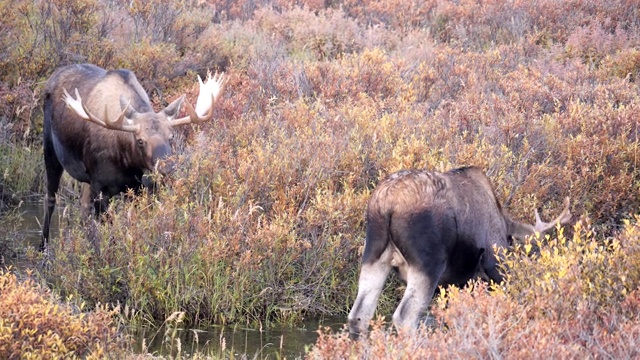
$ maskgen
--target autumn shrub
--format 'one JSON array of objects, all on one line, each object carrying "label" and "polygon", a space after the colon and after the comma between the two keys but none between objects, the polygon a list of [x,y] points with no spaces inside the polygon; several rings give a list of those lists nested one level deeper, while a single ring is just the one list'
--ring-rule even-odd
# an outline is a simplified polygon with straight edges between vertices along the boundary
[{"label": "autumn shrub", "polygon": [[601,68],[605,74],[614,75],[628,80],[632,82],[636,82],[640,73],[640,52],[633,48],[625,48],[619,50],[613,54],[611,54],[603,59],[603,65]]},{"label": "autumn shrub", "polygon": [[33,192],[38,192],[42,187],[42,162],[40,154],[31,147],[39,141],[36,137],[39,133],[38,125],[32,122],[35,113],[40,113],[37,108],[38,98],[37,90],[33,90],[34,84],[26,81],[12,86],[0,81],[0,105],[5,105],[0,107],[0,167],[1,171],[0,186],[8,193],[19,196],[26,196]]},{"label": "autumn shrub", "polygon": [[201,26],[192,27],[195,22],[185,22],[183,16],[187,15],[192,9],[197,8],[197,2],[193,1],[172,1],[170,0],[158,1],[152,4],[147,2],[133,0],[135,1],[120,1],[119,4],[126,12],[128,16],[133,23],[133,40],[136,42],[146,39],[153,43],[166,43],[172,40],[180,47],[185,45],[184,41],[188,38],[190,34],[199,29],[206,28],[206,12],[199,12]]},{"label": "autumn shrub", "polygon": [[[554,218],[565,196],[570,196],[575,221],[591,221],[535,242],[522,244],[506,257],[507,284],[490,289],[480,283],[463,290],[451,289],[434,309],[438,325],[415,336],[393,334],[380,322],[365,342],[352,342],[343,334],[323,334],[310,357],[456,357],[530,357],[540,353],[558,357],[633,357],[632,346],[637,338],[637,224],[624,222],[640,209],[638,101],[637,5],[626,1],[549,1],[527,2],[477,1],[225,1],[159,1],[157,7],[141,1],[0,2],[0,184],[16,193],[41,192],[44,168],[39,143],[42,133],[41,95],[44,82],[57,66],[87,61],[109,69],[125,67],[134,71],[157,109],[184,93],[193,104],[197,96],[196,75],[205,76],[207,71],[225,71],[229,79],[223,96],[215,107],[214,121],[177,128],[176,172],[158,180],[163,184],[155,193],[127,193],[113,200],[109,211],[100,219],[82,219],[76,198],[59,207],[60,235],[52,239],[47,255],[35,255],[40,276],[63,298],[82,299],[90,309],[100,303],[123,304],[123,316],[135,324],[157,325],[179,312],[186,325],[295,323],[309,317],[346,314],[353,303],[364,237],[366,203],[374,187],[385,175],[407,167],[444,171],[458,166],[477,165],[488,174],[499,200],[515,219],[532,222],[536,207],[545,219]],[[391,315],[404,288],[393,277],[381,299],[377,315]]]},{"label": "autumn shrub", "polygon": [[100,306],[92,311],[86,311],[81,303],[78,307],[72,303],[63,303],[46,288],[42,286],[29,274],[25,279],[20,279],[9,270],[0,270],[0,291],[2,295],[0,302],[0,352],[3,358],[11,359],[26,358],[57,358],[61,357],[98,359],[113,356],[122,355],[122,348],[126,343],[113,318],[120,310],[111,309],[107,306]]},{"label": "autumn shrub", "polygon": [[357,96],[362,93],[372,97],[376,100],[388,100],[393,108],[394,100],[403,101],[412,101],[410,89],[402,78],[400,70],[403,64],[400,59],[391,59],[386,56],[383,50],[375,48],[365,50],[358,54],[351,55],[339,60],[335,63],[319,63],[309,68],[307,75],[313,94],[329,99],[338,104],[344,100]]},{"label": "autumn shrub", "polygon": [[[34,192],[38,192],[44,188],[43,178],[44,174],[43,163],[41,154],[31,149],[30,143],[24,142],[20,143],[8,142],[0,144],[0,168],[2,171],[0,183],[6,192],[12,194],[21,198],[26,197]],[[1,141],[3,136],[0,136]]]},{"label": "autumn shrub", "polygon": [[180,61],[177,50],[173,44],[165,43],[154,43],[144,39],[137,43],[136,50],[124,53],[119,57],[119,67],[131,69],[144,87],[151,90],[151,95],[156,91],[170,87],[170,81],[177,77],[177,74],[184,75],[185,69],[181,69],[177,66]]},{"label": "autumn shrub", "polygon": [[[142,197],[131,203],[121,204],[110,216],[111,226],[98,226],[97,233],[89,234],[76,230],[66,231],[54,248],[66,250],[56,252],[49,272],[57,286],[90,301],[107,298],[112,301],[120,299],[139,312],[141,317],[156,321],[179,309],[184,309],[190,322],[222,323],[282,319],[295,319],[306,313],[334,313],[339,303],[332,301],[341,296],[339,289],[349,286],[350,277],[331,261],[334,256],[355,260],[347,239],[331,230],[308,225],[308,229],[300,229],[296,214],[302,202],[313,203],[317,197],[315,189],[306,189],[307,199],[298,197],[305,183],[299,179],[289,179],[289,189],[265,186],[263,180],[286,175],[291,163],[283,162],[280,169],[271,169],[272,174],[262,174],[250,167],[259,161],[260,153],[256,153],[256,162],[246,162],[247,168],[241,166],[237,169],[220,167],[218,161],[226,161],[229,155],[213,156],[217,146],[201,143],[209,150],[195,155],[182,165],[185,171],[170,190],[161,197]],[[342,200],[327,200],[329,208],[348,212]],[[302,242],[299,237],[307,232],[311,232]],[[70,270],[78,275],[71,278],[67,275]],[[302,171],[301,178],[313,175]],[[265,208],[270,209],[269,216],[265,216]],[[160,207],[158,201],[167,202]]]},{"label": "autumn shrub", "polygon": [[[84,298],[88,303],[121,302],[134,309],[133,321],[158,323],[177,311],[184,312],[187,324],[288,321],[328,314],[346,314],[356,292],[357,263],[363,247],[364,212],[369,194],[383,176],[404,168],[426,168],[444,171],[457,166],[474,164],[486,170],[502,203],[515,218],[532,222],[533,208],[540,208],[543,218],[553,218],[565,196],[570,196],[576,221],[587,213],[603,236],[613,236],[624,219],[640,205],[637,160],[636,92],[623,77],[606,77],[601,68],[588,66],[579,56],[568,59],[563,48],[542,49],[528,41],[472,51],[440,43],[424,33],[421,41],[414,32],[392,44],[381,40],[371,47],[361,38],[366,31],[335,10],[315,13],[296,7],[284,10],[258,9],[253,19],[211,26],[197,41],[208,51],[224,53],[231,65],[226,92],[216,107],[216,121],[188,127],[185,146],[176,157],[177,170],[155,194],[127,195],[115,200],[104,220],[87,227],[72,208],[63,215],[61,238],[52,242],[53,259],[43,273],[60,293]],[[192,100],[197,87],[176,71],[185,60],[176,46],[146,39],[138,54],[118,55],[137,69],[145,87],[163,89],[165,98],[172,98],[185,91]],[[333,37],[336,32],[322,25],[331,20],[357,34],[355,46],[328,56],[305,52],[305,44],[317,37]],[[391,292],[381,301],[380,313],[391,313],[400,291]],[[405,46],[412,56],[403,57]]]},{"label": "autumn shrub", "polygon": [[354,19],[347,17],[345,13],[341,11],[330,9],[316,13],[309,11],[305,8],[294,7],[280,12],[267,8],[262,8],[256,11],[253,19],[257,28],[278,38],[274,41],[280,42],[285,46],[293,58],[300,59],[331,60],[362,49],[364,41],[363,32]]},{"label": "autumn shrub", "polygon": [[3,18],[3,30],[0,36],[3,56],[0,56],[1,66],[0,76],[15,84],[21,79],[40,80],[51,72],[58,65],[87,60],[86,54],[93,54],[92,61],[108,58],[110,51],[104,51],[105,47],[99,46],[103,51],[92,53],[96,48],[88,45],[97,42],[102,44],[102,40],[110,28],[99,25],[99,17],[105,6],[100,2],[91,0],[81,1],[61,1],[25,1],[7,2],[0,5],[0,14]]}]

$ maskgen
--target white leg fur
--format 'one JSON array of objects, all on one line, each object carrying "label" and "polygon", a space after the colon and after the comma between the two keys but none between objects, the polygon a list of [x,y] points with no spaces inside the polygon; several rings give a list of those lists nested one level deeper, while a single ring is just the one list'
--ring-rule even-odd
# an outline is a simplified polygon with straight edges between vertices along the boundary
[{"label": "white leg fur", "polygon": [[393,323],[398,330],[412,330],[416,328],[422,315],[426,310],[434,293],[437,283],[431,280],[423,271],[410,267],[407,273],[407,286],[403,297],[399,305],[393,315]]},{"label": "white leg fur", "polygon": [[82,212],[84,216],[90,216],[93,210],[93,196],[90,185],[86,183],[82,183],[81,200],[80,198]]},{"label": "white leg fur", "polygon": [[355,334],[365,333],[368,329],[369,323],[375,311],[379,297],[383,289],[384,284],[392,267],[391,264],[391,249],[387,248],[380,258],[372,264],[363,264],[359,277],[358,292],[357,297],[351,310],[348,317],[349,329],[350,333]]}]

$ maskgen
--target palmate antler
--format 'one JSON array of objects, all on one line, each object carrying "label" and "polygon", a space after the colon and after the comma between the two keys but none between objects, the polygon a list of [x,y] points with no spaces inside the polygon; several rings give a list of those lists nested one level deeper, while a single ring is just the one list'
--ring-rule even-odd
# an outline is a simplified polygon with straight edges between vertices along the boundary
[{"label": "palmate antler", "polygon": [[106,106],[105,108],[104,117],[101,119],[91,113],[82,101],[77,88],[75,90],[76,99],[74,98],[68,93],[66,89],[63,89],[64,93],[62,99],[66,103],[68,107],[75,111],[79,116],[96,124],[108,129],[120,130],[134,133],[139,132],[140,126],[136,124],[131,124],[128,119],[126,119],[125,114],[128,110],[129,104],[127,104],[118,117],[114,120],[109,119]]},{"label": "palmate antler", "polygon": [[193,107],[188,101],[185,101],[185,105],[188,116],[170,121],[170,126],[176,126],[191,123],[201,123],[210,120],[213,116],[213,105],[217,100],[223,88],[227,78],[223,74],[215,74],[212,78],[211,73],[208,72],[207,81],[203,83],[202,79],[198,76],[200,87],[195,109]]},{"label": "palmate antler", "polygon": [[[188,116],[168,121],[171,126],[175,126],[193,123],[200,123],[210,120],[213,116],[213,104],[217,101],[226,81],[224,74],[216,74],[212,77],[209,72],[206,83],[198,76],[200,87],[195,109],[188,101],[185,101],[185,105]],[[129,103],[114,121],[108,118],[106,106],[103,119],[96,116],[90,112],[82,101],[77,88],[75,90],[76,99],[72,96],[64,89],[62,100],[81,117],[105,128],[110,129],[132,132],[136,133],[140,131],[140,126],[132,123],[127,119],[125,115],[129,107]]]}]

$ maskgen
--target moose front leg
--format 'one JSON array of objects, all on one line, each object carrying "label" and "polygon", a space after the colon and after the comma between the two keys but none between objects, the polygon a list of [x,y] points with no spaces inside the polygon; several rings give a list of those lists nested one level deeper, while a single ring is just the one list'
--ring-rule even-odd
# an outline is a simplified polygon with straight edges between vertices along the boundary
[{"label": "moose front leg", "polygon": [[91,215],[93,204],[94,197],[91,190],[91,186],[86,183],[82,183],[82,189],[80,201],[81,201],[81,208],[82,212],[85,217],[89,217]]}]

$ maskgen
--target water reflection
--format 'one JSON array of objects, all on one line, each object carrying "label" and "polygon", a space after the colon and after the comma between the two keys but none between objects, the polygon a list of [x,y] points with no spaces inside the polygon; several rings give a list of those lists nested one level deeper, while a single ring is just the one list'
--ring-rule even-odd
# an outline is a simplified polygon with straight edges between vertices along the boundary
[{"label": "water reflection", "polygon": [[[0,242],[2,242],[4,252],[0,255],[4,256],[4,264],[13,266],[16,270],[23,270],[34,266],[23,256],[26,249],[30,247],[37,249],[41,242],[41,226],[40,222],[44,215],[43,201],[40,199],[32,199],[21,202],[17,207],[0,214]],[[52,236],[58,236],[58,217],[55,213],[52,219]]]},{"label": "water reflection", "polygon": [[181,356],[191,356],[197,351],[203,354],[218,358],[230,355],[261,359],[296,359],[304,357],[305,349],[314,344],[318,336],[317,330],[321,326],[330,328],[335,331],[341,329],[344,323],[344,318],[328,318],[321,321],[315,320],[306,321],[299,327],[278,326],[263,330],[248,328],[241,326],[216,326],[205,329],[179,329],[172,343],[171,338],[171,329],[162,328],[158,329],[141,329],[133,331],[135,342],[134,352],[156,355],[177,355],[178,341]]}]

